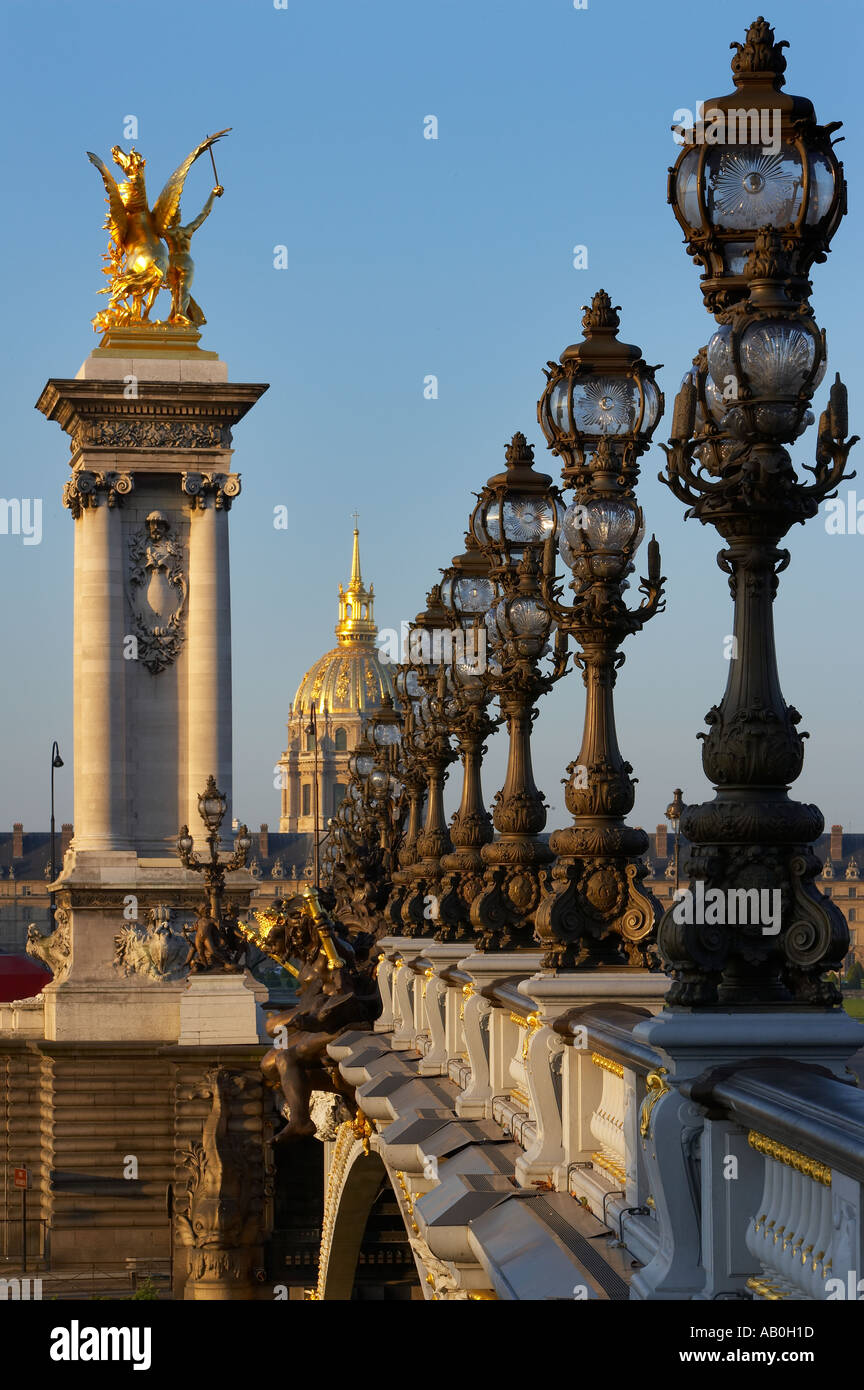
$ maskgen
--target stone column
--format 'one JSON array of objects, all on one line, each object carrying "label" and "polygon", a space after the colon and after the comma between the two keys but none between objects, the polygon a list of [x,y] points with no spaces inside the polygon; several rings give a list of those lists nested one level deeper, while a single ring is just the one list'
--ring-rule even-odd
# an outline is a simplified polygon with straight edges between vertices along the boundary
[{"label": "stone column", "polygon": [[125,568],[119,503],[132,489],[132,474],[99,475],[82,469],[64,488],[64,502],[75,518],[74,605],[74,774],[75,846],[77,851],[114,851],[129,847],[125,768],[125,680],[124,637],[127,628],[123,582]]},{"label": "stone column", "polygon": [[189,599],[187,633],[188,673],[187,712],[186,820],[198,848],[205,848],[205,830],[198,811],[198,798],[212,773],[220,790],[228,797],[228,809],[222,826],[227,837],[231,824],[232,754],[231,644],[228,515],[232,498],[240,493],[240,481],[236,475],[211,475],[207,478],[188,473],[183,476],[183,491],[191,497],[193,510],[189,536]]}]

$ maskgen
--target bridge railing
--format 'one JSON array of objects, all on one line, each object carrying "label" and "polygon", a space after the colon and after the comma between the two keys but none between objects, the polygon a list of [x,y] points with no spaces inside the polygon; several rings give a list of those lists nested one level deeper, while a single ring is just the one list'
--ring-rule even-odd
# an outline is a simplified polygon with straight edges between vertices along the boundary
[{"label": "bridge railing", "polygon": [[550,1020],[530,997],[537,961],[526,952],[524,971],[498,978],[493,957],[438,958],[428,942],[405,939],[389,952],[378,973],[386,1005],[377,1029],[390,1032],[391,1046],[419,1050],[421,1074],[447,1077],[458,1087],[453,1109],[462,1117],[494,1119],[523,1151],[516,1164],[517,1181],[567,1193],[593,1212],[645,1266],[665,1247],[692,1246],[700,1298],[819,1299],[864,1296],[864,1092],[825,1069],[787,1060],[747,1062],[679,1084],[682,1105],[690,1103],[686,1152],[672,1165],[689,1184],[688,1197],[677,1204],[654,1200],[662,1186],[662,1163],[652,1169],[651,1151],[658,1152],[654,1110],[673,1086],[661,1055],[632,1036],[636,1026],[651,1015],[647,1009],[609,1003],[573,1007]]},{"label": "bridge railing", "polygon": [[737,1294],[770,1301],[860,1299],[864,1294],[864,1094],[856,1085],[839,1081],[827,1068],[780,1060],[741,1065],[730,1074],[710,1073],[684,1087],[682,1092],[706,1111],[702,1143],[702,1236],[709,1281],[722,1294]]}]

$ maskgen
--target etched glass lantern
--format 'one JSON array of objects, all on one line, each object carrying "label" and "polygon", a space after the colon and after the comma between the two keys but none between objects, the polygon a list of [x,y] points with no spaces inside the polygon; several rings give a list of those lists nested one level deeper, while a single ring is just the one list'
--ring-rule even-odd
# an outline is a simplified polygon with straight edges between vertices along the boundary
[{"label": "etched glass lantern", "polygon": [[842,165],[833,152],[831,136],[840,123],[818,126],[811,101],[782,92],[786,60],[770,26],[762,17],[749,27],[744,45],[736,43],[732,66],[735,92],[705,102],[694,125],[673,127],[684,148],[669,176],[668,197],[695,262],[703,267],[703,293],[708,310],[718,314],[746,297],[751,274],[750,258],[760,228],[782,229],[789,256],[789,286],[793,299],[806,299],[810,266],[823,257],[845,211],[845,188]]},{"label": "etched glass lantern", "polygon": [[605,290],[599,290],[583,314],[584,339],[564,350],[558,363],[548,363],[547,384],[538,404],[538,418],[551,451],[566,461],[562,474],[565,485],[580,484],[587,455],[595,455],[595,468],[606,458],[609,472],[616,473],[624,461],[635,461],[646,448],[663,411],[663,397],[654,379],[655,368],[643,362],[639,348],[618,341],[619,315]]},{"label": "etched glass lantern", "polygon": [[[527,552],[541,553],[547,541],[558,536],[564,508],[560,495],[549,476],[534,470],[534,448],[521,432],[517,432],[505,450],[506,472],[490,478],[482,491],[471,519],[471,532],[490,565],[489,574],[492,583],[506,571],[515,569]],[[489,597],[490,604],[496,596],[492,592]]]}]

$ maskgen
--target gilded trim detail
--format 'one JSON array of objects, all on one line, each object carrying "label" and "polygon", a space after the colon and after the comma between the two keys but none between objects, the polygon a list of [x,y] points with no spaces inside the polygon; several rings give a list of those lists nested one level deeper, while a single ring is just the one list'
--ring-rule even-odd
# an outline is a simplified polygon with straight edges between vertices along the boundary
[{"label": "gilded trim detail", "polygon": [[622,1065],[596,1052],[592,1052],[591,1057],[592,1063],[601,1069],[606,1071],[622,1079],[624,1075],[624,1069]]},{"label": "gilded trim detail", "polygon": [[763,1155],[792,1168],[806,1177],[827,1187],[831,1187],[832,1179],[830,1167],[811,1157],[782,1144],[752,1129],[748,1134],[748,1144]]}]

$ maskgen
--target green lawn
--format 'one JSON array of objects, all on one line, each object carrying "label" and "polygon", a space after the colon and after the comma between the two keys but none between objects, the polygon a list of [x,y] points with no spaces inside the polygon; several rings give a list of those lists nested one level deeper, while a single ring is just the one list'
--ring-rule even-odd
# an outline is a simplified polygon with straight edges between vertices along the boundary
[{"label": "green lawn", "polygon": [[844,1007],[847,1013],[852,1017],[856,1019],[864,1020],[864,998],[852,998],[848,997],[844,999]]}]

